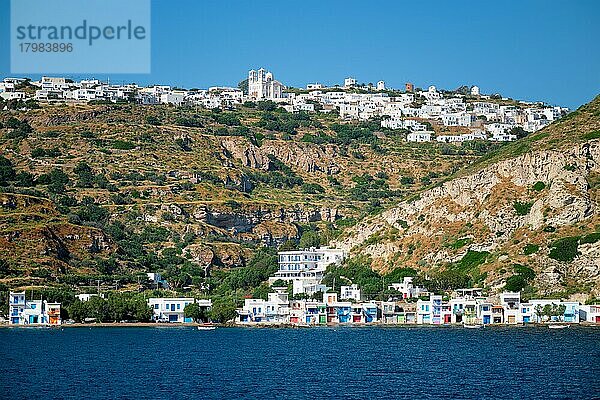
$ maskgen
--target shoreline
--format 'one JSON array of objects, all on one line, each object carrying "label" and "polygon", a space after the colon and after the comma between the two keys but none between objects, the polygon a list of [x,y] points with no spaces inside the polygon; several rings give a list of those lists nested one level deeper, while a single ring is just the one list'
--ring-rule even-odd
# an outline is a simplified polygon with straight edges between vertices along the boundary
[{"label": "shoreline", "polygon": [[[365,328],[434,328],[438,329],[447,328],[464,328],[464,324],[445,324],[441,325],[427,324],[332,324],[303,326],[291,324],[269,323],[243,324],[213,324],[189,323],[152,323],[154,322],[132,323],[106,322],[108,323],[79,323],[55,325],[18,325],[0,324],[0,329],[4,328],[7,329],[15,328],[20,329],[52,329],[75,328],[156,328],[162,329],[194,328],[201,326],[212,326],[216,328],[279,329],[303,329],[326,328],[354,328],[358,329]],[[547,324],[530,323],[526,324],[491,324],[480,327],[482,329],[511,328],[547,328],[554,324]],[[558,323],[561,325],[570,325],[570,328],[585,327],[595,327],[600,328],[600,324],[588,323]]]}]

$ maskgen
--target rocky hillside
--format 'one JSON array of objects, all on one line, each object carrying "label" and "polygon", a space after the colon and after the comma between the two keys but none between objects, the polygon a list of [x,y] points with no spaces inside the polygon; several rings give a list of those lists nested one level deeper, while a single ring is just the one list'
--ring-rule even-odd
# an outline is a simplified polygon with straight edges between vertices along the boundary
[{"label": "rocky hillside", "polygon": [[468,275],[473,283],[500,290],[508,281],[509,287],[529,285],[541,294],[600,296],[600,215],[598,208],[600,181],[600,96],[587,105],[533,135],[504,147],[482,158],[447,181],[392,206],[379,215],[368,217],[350,229],[337,241],[337,245],[357,254],[371,254],[374,268],[384,271],[400,267],[414,267],[431,276],[443,270],[458,271]]},{"label": "rocky hillside", "polygon": [[297,244],[305,234],[309,244],[325,244],[362,218],[376,213],[451,175],[500,145],[488,143],[466,144],[461,146],[405,143],[401,131],[380,130],[378,121],[342,125],[334,115],[293,114],[256,104],[222,112],[194,108],[119,104],[114,105],[47,105],[37,109],[0,112],[0,270],[0,283],[21,286],[74,282],[82,284],[98,277],[110,282],[115,276],[131,282],[143,271],[160,271],[183,285],[199,285],[210,277],[210,271],[246,266],[259,247],[267,246],[274,249],[289,241]]}]

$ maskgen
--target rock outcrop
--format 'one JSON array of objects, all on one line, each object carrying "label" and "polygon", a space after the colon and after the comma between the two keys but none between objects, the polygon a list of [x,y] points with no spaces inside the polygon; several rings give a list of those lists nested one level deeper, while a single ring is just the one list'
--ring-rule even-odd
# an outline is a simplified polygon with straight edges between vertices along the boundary
[{"label": "rock outcrop", "polygon": [[[515,240],[522,244],[542,236],[546,244],[559,236],[558,232],[568,232],[575,226],[594,226],[598,221],[598,208],[588,181],[588,175],[600,171],[600,141],[593,140],[565,151],[548,150],[531,152],[512,159],[499,162],[468,175],[456,178],[422,193],[411,201],[405,201],[377,216],[359,223],[335,245],[349,251],[369,253],[374,259],[374,265],[384,269],[387,260],[401,253],[407,266],[432,267],[455,261],[467,247],[454,251],[448,244],[449,239],[469,235],[470,249],[509,254],[516,248]],[[557,289],[557,283],[574,274],[587,282],[592,282],[600,291],[600,264],[597,246],[592,246],[572,263],[563,263],[549,259],[546,254],[535,257],[530,263],[540,272],[538,278],[540,286]],[[398,232],[390,241],[384,233],[392,229]],[[412,246],[410,256],[407,251],[408,246]]]}]

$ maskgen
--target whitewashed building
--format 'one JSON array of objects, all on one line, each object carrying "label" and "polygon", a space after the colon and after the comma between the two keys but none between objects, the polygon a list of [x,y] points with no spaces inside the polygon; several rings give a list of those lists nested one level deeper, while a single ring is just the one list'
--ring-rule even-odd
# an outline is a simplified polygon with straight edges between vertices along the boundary
[{"label": "whitewashed building", "polygon": [[212,306],[211,300],[202,299],[197,301],[193,298],[148,298],[148,303],[153,312],[153,316],[152,319],[157,322],[171,322],[176,323],[193,322],[191,318],[185,317],[184,312],[185,306],[197,302],[202,309],[209,310]]},{"label": "whitewashed building", "polygon": [[278,259],[279,269],[273,276],[269,278],[269,285],[279,280],[293,283],[293,294],[305,293],[310,294],[316,291],[322,291],[325,287],[320,284],[328,265],[333,264],[340,264],[345,259],[346,255],[344,251],[339,249],[321,248],[311,248],[309,249],[278,252]]},{"label": "whitewashed building", "polygon": [[283,91],[285,87],[282,83],[274,79],[272,73],[261,68],[257,71],[251,69],[248,73],[248,94],[250,99],[255,100],[275,100],[283,98]]},{"label": "whitewashed building", "polygon": [[355,284],[353,284],[349,286],[341,286],[340,291],[340,299],[342,300],[349,299],[353,300],[357,302],[362,300],[361,293],[361,289]]},{"label": "whitewashed building", "polygon": [[26,300],[25,296],[25,292],[9,292],[9,324],[14,325],[59,325],[62,323],[61,314],[61,304],[49,302],[46,300]]},{"label": "whitewashed building", "polygon": [[580,321],[590,323],[600,324],[600,305],[579,305],[579,311]]},{"label": "whitewashed building", "polygon": [[418,142],[418,143],[431,141],[432,133],[434,132],[428,131],[420,131],[416,132],[412,132],[407,134],[407,136],[406,140],[409,142]]}]

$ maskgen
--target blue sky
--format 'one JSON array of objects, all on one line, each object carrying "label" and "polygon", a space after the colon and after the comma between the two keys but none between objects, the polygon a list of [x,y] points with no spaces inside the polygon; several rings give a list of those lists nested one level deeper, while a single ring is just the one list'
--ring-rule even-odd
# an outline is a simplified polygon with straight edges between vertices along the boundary
[{"label": "blue sky", "polygon": [[[273,71],[275,78],[290,86],[301,86],[316,81],[328,84],[342,83],[345,76],[352,76],[365,83],[385,80],[388,86],[401,88],[407,80],[422,88],[432,84],[442,88],[453,89],[461,85],[477,84],[484,93],[498,92],[506,96],[527,100],[539,100],[574,108],[590,100],[600,92],[600,0],[566,1],[421,1],[417,2],[332,0],[272,1],[152,0],[152,72],[148,75],[111,75],[112,82],[164,83],[191,88],[218,85],[234,85],[245,77],[248,69],[263,67]],[[0,0],[0,76],[11,76],[9,65],[9,9],[7,0]]]}]

